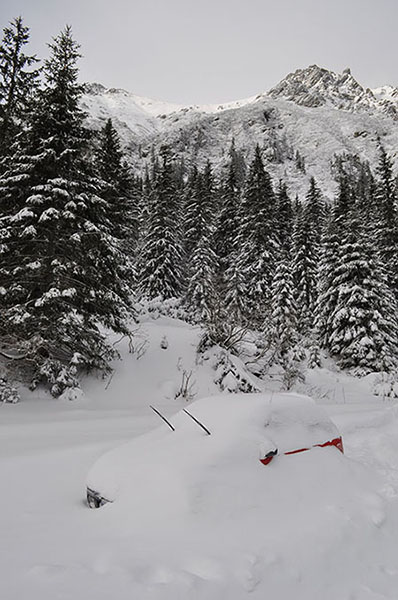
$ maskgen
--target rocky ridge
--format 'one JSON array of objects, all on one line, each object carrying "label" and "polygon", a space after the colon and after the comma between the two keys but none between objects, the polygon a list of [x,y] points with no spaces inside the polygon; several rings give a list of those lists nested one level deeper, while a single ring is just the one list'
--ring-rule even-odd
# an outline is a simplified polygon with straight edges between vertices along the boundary
[{"label": "rocky ridge", "polygon": [[[315,176],[327,195],[332,196],[335,186],[330,166],[335,154],[356,154],[363,160],[376,161],[379,139],[398,163],[398,88],[387,86],[373,90],[363,88],[347,68],[340,74],[313,65],[305,69],[300,69],[290,74],[271,90],[248,99],[224,104],[201,106],[184,106],[143,98],[121,89],[107,89],[99,84],[88,84],[81,104],[88,114],[87,121],[89,126],[98,130],[110,117],[119,132],[129,160],[136,171],[141,171],[150,161],[152,150],[163,144],[169,145],[176,158],[183,158],[186,167],[195,162],[202,165],[210,158],[217,173],[228,163],[228,149],[233,141],[245,158],[250,160],[254,146],[259,143],[269,171],[276,181],[281,178],[287,181],[292,193],[304,194],[310,176]],[[299,169],[297,165],[297,154],[303,159]]]}]

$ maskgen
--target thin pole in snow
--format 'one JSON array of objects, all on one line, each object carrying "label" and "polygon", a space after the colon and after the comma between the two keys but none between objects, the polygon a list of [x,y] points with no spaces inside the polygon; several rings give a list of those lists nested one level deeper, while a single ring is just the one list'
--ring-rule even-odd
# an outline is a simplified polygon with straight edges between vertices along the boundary
[{"label": "thin pole in snow", "polygon": [[175,427],[169,422],[165,416],[160,413],[161,412],[151,405],[150,404],[150,408],[166,423],[172,430],[173,431],[175,431]]},{"label": "thin pole in snow", "polygon": [[183,409],[183,413],[184,412],[195,422],[209,435],[211,435],[211,432],[195,417],[187,410],[185,409]]}]

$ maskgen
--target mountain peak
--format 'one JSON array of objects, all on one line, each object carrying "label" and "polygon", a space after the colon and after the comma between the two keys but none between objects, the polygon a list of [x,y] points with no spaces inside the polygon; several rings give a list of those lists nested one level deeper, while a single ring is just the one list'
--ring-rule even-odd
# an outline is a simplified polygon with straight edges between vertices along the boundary
[{"label": "mountain peak", "polygon": [[345,68],[341,74],[330,71],[315,64],[303,69],[298,69],[288,75],[276,86],[269,91],[268,95],[274,98],[282,98],[293,101],[297,104],[310,107],[316,107],[327,105],[349,110],[360,104],[369,106],[375,99],[371,91],[363,88],[352,75],[350,68]]}]

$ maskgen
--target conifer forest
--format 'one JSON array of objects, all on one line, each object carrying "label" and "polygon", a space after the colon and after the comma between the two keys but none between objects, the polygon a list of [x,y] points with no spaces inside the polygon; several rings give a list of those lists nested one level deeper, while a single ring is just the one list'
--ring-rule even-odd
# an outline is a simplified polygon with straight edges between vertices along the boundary
[{"label": "conifer forest", "polygon": [[[360,377],[372,372],[395,373],[398,359],[398,250],[397,185],[392,158],[378,139],[378,159],[372,165],[355,154],[336,155],[330,165],[337,193],[330,200],[314,177],[310,178],[305,194],[296,194],[289,180],[275,180],[268,172],[267,146],[254,143],[249,153],[243,153],[231,136],[227,162],[221,169],[208,160],[205,165],[185,160],[166,144],[156,147],[138,169],[132,165],[111,119],[107,119],[99,132],[88,128],[81,101],[85,86],[79,83],[80,47],[68,25],[50,41],[48,58],[42,61],[29,53],[29,30],[20,16],[4,28],[0,51],[0,322],[1,399],[13,398],[15,382],[46,386],[56,398],[68,388],[78,387],[81,374],[92,371],[109,373],[110,361],[117,356],[117,347],[108,341],[109,330],[134,341],[134,325],[143,309],[171,315],[202,327],[199,354],[214,346],[223,349],[226,357],[245,356],[247,371],[260,378],[278,365],[286,390],[301,376],[302,367],[316,368],[326,359]],[[237,389],[251,389],[243,374]],[[297,167],[305,171],[305,160],[297,154]]]}]

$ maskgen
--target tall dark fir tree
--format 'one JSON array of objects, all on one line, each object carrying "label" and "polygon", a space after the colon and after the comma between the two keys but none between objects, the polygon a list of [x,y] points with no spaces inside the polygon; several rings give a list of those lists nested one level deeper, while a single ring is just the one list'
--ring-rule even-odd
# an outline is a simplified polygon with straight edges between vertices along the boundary
[{"label": "tall dark fir tree", "polygon": [[214,238],[215,250],[219,260],[222,279],[225,279],[226,272],[234,259],[236,251],[236,243],[241,221],[240,209],[241,193],[234,163],[231,161],[229,165],[227,177],[222,183],[220,193],[221,204],[219,213],[217,216]]},{"label": "tall dark fir tree", "polygon": [[215,216],[215,198],[213,177],[211,163],[208,161],[203,171],[199,171],[195,166],[191,173],[185,191],[184,222],[184,247],[187,261],[189,266],[191,256],[203,235],[210,239],[213,231]]},{"label": "tall dark fir tree", "polygon": [[293,232],[293,248],[292,271],[295,297],[297,309],[297,322],[300,333],[305,334],[309,332],[313,326],[314,312],[317,295],[318,261],[319,257],[320,247],[316,242],[316,236],[307,211],[302,208],[297,214]]},{"label": "tall dark fir tree", "polygon": [[387,154],[384,148],[380,144],[379,156],[379,160],[376,171],[376,182],[374,192],[374,234],[377,245],[377,249],[380,259],[386,270],[388,281],[390,287],[398,299],[398,224],[397,201],[393,170],[392,160]]},{"label": "tall dark fir tree", "polygon": [[38,60],[35,55],[29,55],[24,52],[24,47],[29,43],[29,30],[23,23],[22,17],[16,17],[3,31],[3,36],[0,48],[0,157],[10,154],[13,140],[20,131],[25,120],[38,86],[39,69],[37,67]]},{"label": "tall dark fir tree", "polygon": [[297,308],[298,329],[303,334],[307,334],[312,328],[314,324],[314,314],[318,291],[318,272],[321,253],[322,239],[326,221],[326,207],[320,191],[312,176],[305,202],[296,212],[296,217],[293,232],[293,253],[292,270]]},{"label": "tall dark fir tree", "polygon": [[[255,155],[250,167],[245,189],[242,198],[240,217],[241,221],[237,243],[238,247],[235,265],[231,267],[232,271],[238,270],[240,274],[239,292],[230,288],[227,292],[227,297],[237,299],[237,292],[241,296],[239,303],[243,311],[243,319],[249,325],[257,326],[261,325],[269,308],[269,303],[271,284],[279,248],[277,238],[275,197],[270,176],[265,170],[259,146],[255,150]],[[230,281],[233,286],[236,279],[231,273]]]},{"label": "tall dark fir tree", "polygon": [[115,238],[119,240],[120,246],[129,258],[128,262],[130,266],[130,277],[133,277],[133,256],[135,252],[138,239],[139,221],[139,207],[141,192],[140,188],[123,156],[119,136],[110,119],[108,119],[99,136],[99,146],[95,156],[96,171],[102,183],[101,196],[109,203],[110,211],[110,227]]},{"label": "tall dark fir tree", "polygon": [[276,198],[277,196],[276,209],[276,219],[280,250],[284,257],[290,257],[291,253],[294,219],[292,203],[289,197],[286,184],[280,180]]},{"label": "tall dark fir tree", "polygon": [[172,162],[167,148],[162,148],[162,154],[161,163],[157,170],[151,192],[149,202],[147,224],[141,246],[138,267],[139,288],[142,294],[151,299],[159,297],[165,299],[181,296],[183,285],[183,256],[181,228],[180,197],[176,189]]},{"label": "tall dark fir tree", "polygon": [[338,302],[337,272],[341,262],[340,249],[342,241],[345,239],[353,210],[358,211],[358,205],[348,178],[345,176],[340,178],[338,195],[334,204],[324,233],[318,275],[317,295],[315,309],[315,327],[318,340],[321,346],[327,347],[332,330],[332,318]]},{"label": "tall dark fir tree", "polygon": [[37,99],[23,142],[19,144],[0,183],[1,193],[9,202],[10,209],[6,217],[5,248],[0,260],[0,280],[3,317],[0,332],[2,341],[24,356],[32,368],[34,381],[44,380],[52,384],[52,393],[57,396],[66,386],[76,384],[75,374],[77,367],[107,369],[109,359],[115,354],[99,328],[100,324],[121,333],[128,333],[124,320],[129,302],[129,292],[122,278],[123,256],[114,240],[110,226],[110,205],[100,194],[101,187],[87,164],[88,136],[83,124],[84,114],[78,106],[82,90],[77,82],[79,46],[73,38],[70,27],[66,27],[49,45],[51,53],[44,70],[45,84]]}]

